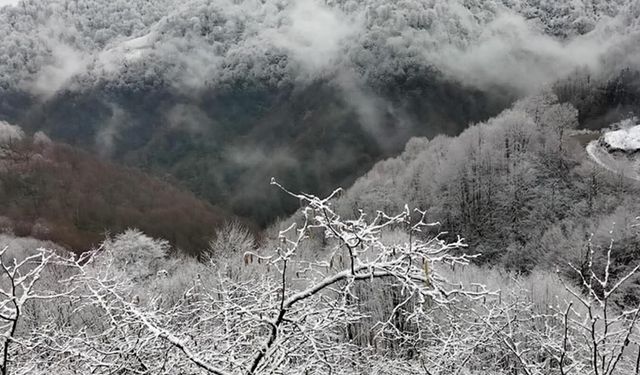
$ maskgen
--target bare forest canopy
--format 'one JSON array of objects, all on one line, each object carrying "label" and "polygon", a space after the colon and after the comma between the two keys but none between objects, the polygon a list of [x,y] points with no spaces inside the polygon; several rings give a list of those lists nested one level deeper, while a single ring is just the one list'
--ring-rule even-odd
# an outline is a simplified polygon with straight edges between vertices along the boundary
[{"label": "bare forest canopy", "polygon": [[[538,269],[555,270],[571,273],[564,265],[584,266],[590,248],[611,246],[613,259],[617,259],[615,274],[637,264],[640,241],[636,228],[640,202],[637,181],[625,178],[603,169],[589,158],[577,132],[578,112],[572,105],[560,102],[553,92],[544,92],[517,102],[514,106],[488,121],[471,126],[457,137],[413,138],[399,156],[379,162],[339,198],[335,205],[337,211],[345,217],[356,215],[362,210],[372,216],[378,210],[392,212],[405,206],[422,207],[431,221],[440,223],[434,231],[450,233],[451,240],[463,235],[470,251],[482,254],[475,262],[526,274]],[[624,298],[637,302],[637,294],[632,287]]]},{"label": "bare forest canopy", "polygon": [[70,250],[80,253],[99,246],[107,234],[120,232],[130,228],[138,228],[151,235],[164,238],[179,252],[197,256],[215,236],[216,230],[229,220],[234,220],[232,215],[197,198],[191,193],[178,189],[168,181],[164,181],[132,168],[125,168],[97,159],[86,152],[52,141],[41,132],[32,137],[24,136],[19,128],[0,122],[0,200],[2,204],[0,223],[3,232],[19,236],[51,241]]}]

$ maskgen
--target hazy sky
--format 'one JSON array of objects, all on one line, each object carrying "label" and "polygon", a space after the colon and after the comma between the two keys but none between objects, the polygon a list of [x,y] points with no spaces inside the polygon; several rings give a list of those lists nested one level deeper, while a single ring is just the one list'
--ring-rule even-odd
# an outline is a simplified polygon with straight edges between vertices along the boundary
[{"label": "hazy sky", "polygon": [[19,0],[0,0],[0,6],[10,5],[14,5],[18,3]]}]

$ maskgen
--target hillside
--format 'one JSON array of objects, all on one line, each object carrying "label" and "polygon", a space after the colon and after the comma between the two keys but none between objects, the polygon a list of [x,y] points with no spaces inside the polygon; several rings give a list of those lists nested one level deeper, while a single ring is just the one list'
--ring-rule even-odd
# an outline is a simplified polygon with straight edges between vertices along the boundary
[{"label": "hillside", "polygon": [[324,195],[336,186],[348,186],[378,160],[398,154],[412,136],[458,135],[470,122],[483,121],[500,112],[518,98],[580,71],[579,79],[563,85],[561,99],[576,104],[593,127],[615,107],[637,105],[637,85],[624,79],[627,90],[600,90],[611,85],[624,67],[635,71],[637,8],[632,1],[575,2],[570,4],[529,1],[386,2],[381,0],[355,1],[219,1],[191,0],[180,4],[159,0],[136,3],[91,0],[42,2],[30,0],[0,10],[2,64],[0,68],[0,118],[20,125],[30,134],[42,129],[52,138],[160,176],[170,174],[199,197],[264,226],[294,211],[297,203],[282,197],[266,185],[273,176],[292,188]]},{"label": "hillside", "polygon": [[472,125],[457,137],[413,138],[399,156],[378,163],[343,194],[336,204],[338,211],[346,217],[356,214],[360,209],[373,216],[376,210],[399,211],[405,204],[426,210],[426,216],[439,224],[432,231],[450,233],[453,239],[462,235],[471,251],[483,254],[475,262],[524,273],[539,269],[563,269],[569,263],[574,265],[583,264],[589,246],[606,247],[612,240],[612,256],[628,266],[633,266],[637,260],[638,237],[634,228],[640,204],[637,182],[609,171],[591,160],[574,131],[578,126],[578,111],[570,105],[559,103],[554,93],[547,92],[518,101],[512,108],[489,121]]},{"label": "hillside", "polygon": [[157,375],[619,375],[640,374],[640,174],[638,170],[640,94],[640,0],[0,0],[0,35],[0,375]]},{"label": "hillside", "polygon": [[0,121],[0,132],[3,136],[0,145],[0,203],[3,207],[0,217],[2,230],[23,237],[31,237],[54,242],[76,252],[83,252],[99,245],[107,234],[120,232],[129,228],[137,228],[149,234],[167,239],[178,250],[195,256],[208,247],[208,242],[215,237],[216,229],[233,216],[200,200],[166,181],[147,175],[137,169],[121,167],[95,158],[86,152],[50,140],[41,132],[32,137],[25,136],[18,127]]},{"label": "hillside", "polygon": [[[10,275],[38,265],[4,290],[18,290],[17,307],[6,307],[9,312],[22,311],[19,329],[8,333],[21,342],[4,341],[12,360],[4,365],[34,374],[91,372],[220,374],[227,375],[326,373],[400,375],[430,373],[564,375],[569,368],[586,375],[598,375],[603,363],[609,374],[630,374],[637,367],[640,267],[637,263],[640,240],[635,213],[639,211],[638,186],[593,164],[575,139],[578,111],[547,92],[523,99],[489,121],[472,125],[457,137],[414,138],[399,157],[380,162],[349,189],[324,198],[289,191],[275,181],[271,184],[300,202],[301,209],[257,246],[249,233],[236,226],[226,227],[215,244],[220,251],[205,259],[168,257],[170,244],[137,231],[127,231],[104,241],[101,250],[85,254],[81,260],[40,249],[25,262],[9,265],[5,272]],[[35,291],[19,286],[43,277]],[[19,256],[32,254],[27,246]],[[19,241],[14,248],[33,241]],[[7,252],[0,249],[0,263]],[[57,301],[69,301],[52,308]]]}]

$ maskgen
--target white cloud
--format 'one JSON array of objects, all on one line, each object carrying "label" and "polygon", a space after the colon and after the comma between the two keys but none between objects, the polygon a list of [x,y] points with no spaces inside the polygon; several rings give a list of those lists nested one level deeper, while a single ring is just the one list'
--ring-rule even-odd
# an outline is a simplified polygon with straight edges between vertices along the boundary
[{"label": "white cloud", "polygon": [[277,30],[267,30],[264,35],[277,47],[287,50],[293,59],[300,64],[307,74],[316,74],[338,62],[345,52],[345,44],[361,29],[362,24],[357,17],[349,17],[337,9],[321,4],[315,0],[298,0],[288,11],[286,15],[286,23]]},{"label": "white cloud", "polygon": [[93,58],[89,52],[80,50],[65,41],[63,36],[74,35],[78,32],[74,27],[67,24],[61,19],[55,16],[51,16],[45,24],[39,27],[34,31],[39,39],[45,42],[48,52],[48,54],[38,72],[29,77],[28,81],[21,84],[35,94],[47,98],[52,96],[60,90],[64,88],[69,89],[73,78],[87,72],[87,67]]},{"label": "white cloud", "polygon": [[603,68],[604,59],[611,47],[625,40],[623,36],[615,34],[602,34],[596,31],[564,41],[542,33],[520,15],[504,11],[485,27],[477,41],[463,48],[447,44],[434,53],[425,50],[429,60],[433,61],[440,69],[461,81],[483,87],[509,87],[523,94],[531,93],[569,74],[578,68],[587,68],[593,72],[600,72]]},{"label": "white cloud", "polygon": [[68,88],[71,79],[78,74],[86,72],[87,65],[90,61],[86,55],[70,46],[58,41],[52,41],[48,44],[52,49],[52,62],[41,69],[29,85],[32,91],[45,97],[50,97],[63,88]]},{"label": "white cloud", "polygon": [[116,146],[118,137],[122,131],[128,124],[128,118],[126,112],[122,110],[119,106],[112,104],[111,107],[111,116],[97,133],[95,137],[95,143],[99,151],[102,156],[110,156],[114,151],[114,147]]}]

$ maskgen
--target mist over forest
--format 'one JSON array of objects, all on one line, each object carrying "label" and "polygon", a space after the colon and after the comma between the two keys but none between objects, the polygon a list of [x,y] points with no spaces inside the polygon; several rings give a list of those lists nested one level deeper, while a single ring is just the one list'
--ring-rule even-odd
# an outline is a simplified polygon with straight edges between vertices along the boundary
[{"label": "mist over forest", "polygon": [[633,0],[360,0],[13,0],[0,3],[0,338],[0,374],[9,374],[426,374],[590,374],[597,375],[640,373],[640,120],[640,2]]},{"label": "mist over forest", "polygon": [[[619,75],[623,68],[636,66],[637,46],[633,35],[638,9],[634,2],[557,5],[535,2],[382,2],[190,1],[179,6],[170,1],[151,1],[143,3],[75,1],[26,1],[2,10],[3,39],[0,52],[5,62],[0,70],[0,119],[17,124],[30,133],[41,130],[54,139],[77,146],[114,161],[175,178],[184,187],[205,200],[264,226],[294,211],[296,205],[265,185],[272,175],[293,189],[325,195],[337,186],[348,186],[379,159],[397,154],[412,136],[458,135],[468,124],[493,117],[516,99],[577,73],[590,77],[589,91],[597,91]],[[626,96],[606,105],[604,112],[625,104]],[[635,90],[636,80],[623,82]]]}]

